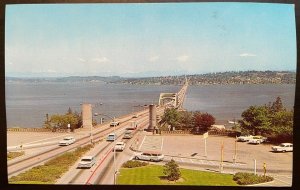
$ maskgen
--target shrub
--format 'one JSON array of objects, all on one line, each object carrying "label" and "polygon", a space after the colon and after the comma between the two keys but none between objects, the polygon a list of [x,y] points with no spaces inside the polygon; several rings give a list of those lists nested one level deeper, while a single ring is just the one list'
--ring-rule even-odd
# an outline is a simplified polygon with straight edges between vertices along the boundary
[{"label": "shrub", "polygon": [[134,160],[130,160],[128,161],[124,163],[123,163],[122,167],[127,168],[131,168],[140,167],[148,165],[148,163],[146,162],[142,162]]},{"label": "shrub", "polygon": [[22,181],[26,181],[26,183],[30,183],[31,180],[34,183],[45,183],[50,184],[54,183],[57,179],[61,177],[61,175],[67,171],[68,171],[69,167],[73,165],[82,155],[93,147],[94,146],[89,144],[83,147],[80,147],[76,149],[77,150],[71,152],[67,152],[52,159],[48,161],[43,165],[36,166],[29,170],[19,174],[19,175],[11,177],[9,180],[9,183],[18,183]]},{"label": "shrub", "polygon": [[237,182],[239,185],[243,185],[256,184],[261,183],[268,182],[273,180],[273,177],[269,176],[256,175],[252,173],[246,173],[238,172],[233,176],[233,180]]},{"label": "shrub", "polygon": [[163,173],[167,176],[167,179],[171,181],[175,181],[179,179],[181,175],[181,172],[180,172],[178,164],[172,159],[170,160],[172,161],[167,162],[164,167]]},{"label": "shrub", "polygon": [[20,152],[9,152],[7,155],[7,160],[10,160],[23,155],[26,153],[23,151]]}]

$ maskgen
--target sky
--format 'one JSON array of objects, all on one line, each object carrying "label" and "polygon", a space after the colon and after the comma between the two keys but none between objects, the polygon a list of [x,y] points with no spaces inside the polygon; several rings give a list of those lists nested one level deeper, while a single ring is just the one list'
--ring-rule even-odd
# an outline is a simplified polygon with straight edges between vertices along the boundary
[{"label": "sky", "polygon": [[286,4],[240,3],[156,3],[146,4],[138,3],[136,4],[45,4],[7,5],[5,19],[5,68],[6,76],[23,77],[50,77],[73,76],[109,76],[140,77],[197,74],[228,71],[267,70],[279,71],[284,70],[296,71],[296,34],[294,5]]}]

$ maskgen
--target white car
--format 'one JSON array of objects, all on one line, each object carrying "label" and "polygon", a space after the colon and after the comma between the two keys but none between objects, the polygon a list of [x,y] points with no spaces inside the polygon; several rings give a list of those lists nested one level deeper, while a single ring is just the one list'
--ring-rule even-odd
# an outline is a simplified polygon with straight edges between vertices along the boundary
[{"label": "white car", "polygon": [[251,139],[247,142],[250,144],[260,144],[266,141],[266,138],[261,136],[253,136],[252,139]]},{"label": "white car", "polygon": [[66,137],[61,141],[59,141],[59,145],[62,146],[66,146],[74,143],[75,142],[75,138],[73,137]]},{"label": "white car", "polygon": [[115,151],[123,151],[125,148],[126,144],[123,142],[117,142],[114,148]]},{"label": "white car", "polygon": [[272,149],[274,152],[286,152],[291,151],[292,153],[293,149],[293,144],[289,143],[282,143],[278,146],[273,146]]},{"label": "white car", "polygon": [[119,122],[117,121],[113,121],[115,122],[111,122],[110,125],[112,127],[120,125],[119,124]]},{"label": "white car", "polygon": [[247,142],[254,137],[251,135],[247,136],[241,136],[237,137],[237,141],[242,142]]},{"label": "white car", "polygon": [[131,139],[132,137],[132,135],[131,131],[127,130],[126,132],[125,130],[125,133],[123,137],[123,139]]},{"label": "white car", "polygon": [[93,156],[84,156],[84,158],[83,156],[78,164],[77,168],[91,168],[95,163],[95,157]]},{"label": "white car", "polygon": [[134,157],[134,159],[139,160],[154,161],[163,161],[164,157],[164,155],[158,152],[145,152],[141,153],[137,153]]},{"label": "white car", "polygon": [[115,141],[117,139],[117,135],[114,133],[112,133],[108,135],[106,140],[109,141]]}]

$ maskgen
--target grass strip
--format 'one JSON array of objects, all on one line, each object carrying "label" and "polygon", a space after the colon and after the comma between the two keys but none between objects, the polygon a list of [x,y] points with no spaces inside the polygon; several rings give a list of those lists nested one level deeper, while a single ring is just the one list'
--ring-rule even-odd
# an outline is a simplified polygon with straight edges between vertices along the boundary
[{"label": "grass strip", "polygon": [[7,160],[10,160],[21,156],[25,154],[25,152],[23,151],[19,152],[9,152],[7,155]]},{"label": "grass strip", "polygon": [[187,169],[180,169],[181,173],[181,178],[176,182],[171,182],[165,179],[163,172],[163,166],[153,165],[146,166],[135,168],[121,168],[117,180],[117,184],[145,185],[188,185],[211,186],[237,186],[237,183],[233,180],[233,176],[229,174],[224,174],[209,172],[200,171]]},{"label": "grass strip", "polygon": [[79,158],[93,147],[94,146],[90,144],[83,147],[80,147],[75,150],[71,152],[67,152],[48,161],[44,163],[44,165],[37,166],[16,176],[14,176],[9,179],[9,183],[14,184],[54,184],[56,180],[60,178],[63,174],[69,170],[69,169],[78,159]]}]

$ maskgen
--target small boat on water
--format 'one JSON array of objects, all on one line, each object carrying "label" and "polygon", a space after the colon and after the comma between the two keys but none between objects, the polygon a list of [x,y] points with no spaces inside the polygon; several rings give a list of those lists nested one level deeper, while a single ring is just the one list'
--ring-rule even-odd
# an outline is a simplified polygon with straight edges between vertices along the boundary
[{"label": "small boat on water", "polygon": [[238,124],[238,122],[234,121],[232,121],[228,120],[228,123],[231,124]]}]

